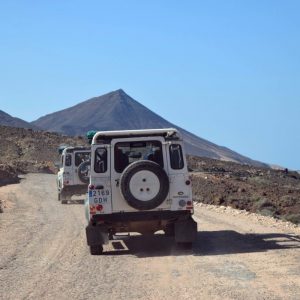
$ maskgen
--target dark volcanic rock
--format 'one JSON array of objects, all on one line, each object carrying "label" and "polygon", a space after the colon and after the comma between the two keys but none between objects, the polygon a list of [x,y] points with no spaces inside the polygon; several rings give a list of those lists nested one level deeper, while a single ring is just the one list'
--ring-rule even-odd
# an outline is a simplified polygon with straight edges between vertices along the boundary
[{"label": "dark volcanic rock", "polygon": [[87,140],[82,137],[70,137],[59,134],[42,131],[35,131],[31,129],[17,128],[2,126],[0,126],[0,164],[8,165],[14,169],[16,173],[38,172],[45,173],[55,173],[57,170],[54,164],[55,162],[59,161],[59,155],[57,150],[60,144],[75,146],[78,145],[87,145]]},{"label": "dark volcanic rock", "polygon": [[253,166],[241,165],[236,163],[220,161],[206,158],[192,157],[188,157],[189,167],[194,170],[191,174],[193,185],[193,192],[194,200],[208,204],[230,206],[234,208],[245,210],[288,220],[300,225],[300,174],[293,172],[285,172],[281,170],[276,170],[268,168],[258,168]]},{"label": "dark volcanic rock", "polygon": [[6,164],[1,164],[0,162],[0,186],[12,183],[16,183],[19,182],[18,174],[17,173],[15,169],[11,166]]}]

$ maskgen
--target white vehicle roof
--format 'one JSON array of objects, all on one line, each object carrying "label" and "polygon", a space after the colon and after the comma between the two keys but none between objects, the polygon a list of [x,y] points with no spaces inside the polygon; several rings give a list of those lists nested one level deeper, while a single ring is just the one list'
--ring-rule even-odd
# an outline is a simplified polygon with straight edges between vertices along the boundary
[{"label": "white vehicle roof", "polygon": [[81,146],[73,147],[73,146],[71,147],[69,146],[63,149],[63,154],[70,153],[76,151],[91,151],[90,147]]},{"label": "white vehicle roof", "polygon": [[92,144],[97,144],[97,141],[100,140],[110,138],[125,137],[156,136],[163,136],[167,138],[180,139],[181,139],[181,136],[177,129],[173,128],[165,128],[161,129],[151,129],[131,130],[127,130],[105,131],[100,131],[95,134],[92,141]]}]

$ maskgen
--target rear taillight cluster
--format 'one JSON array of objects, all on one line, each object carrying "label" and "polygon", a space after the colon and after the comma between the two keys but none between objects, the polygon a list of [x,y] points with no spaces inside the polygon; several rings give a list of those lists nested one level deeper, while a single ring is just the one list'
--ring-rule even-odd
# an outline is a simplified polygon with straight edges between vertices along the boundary
[{"label": "rear taillight cluster", "polygon": [[68,172],[64,172],[63,175],[63,181],[64,185],[68,185],[70,182],[70,175],[69,177],[70,173]]},{"label": "rear taillight cluster", "polygon": [[193,201],[192,200],[188,200],[186,205],[186,209],[189,210],[193,210]]},{"label": "rear taillight cluster", "polygon": [[97,205],[90,205],[90,214],[94,215],[94,213],[95,215],[97,211],[99,212],[103,211],[103,205],[99,204]]},{"label": "rear taillight cluster", "polygon": [[91,190],[97,189],[100,190],[104,189],[104,186],[102,185],[96,185],[96,186],[92,184],[91,184],[87,187]]},{"label": "rear taillight cluster", "polygon": [[102,211],[103,210],[103,206],[101,204],[97,204],[99,205],[96,205],[96,210],[98,211]]},{"label": "rear taillight cluster", "polygon": [[181,200],[180,200],[178,204],[179,204],[180,207],[186,207],[186,209],[193,209],[193,202],[190,200],[187,201],[183,199]]}]

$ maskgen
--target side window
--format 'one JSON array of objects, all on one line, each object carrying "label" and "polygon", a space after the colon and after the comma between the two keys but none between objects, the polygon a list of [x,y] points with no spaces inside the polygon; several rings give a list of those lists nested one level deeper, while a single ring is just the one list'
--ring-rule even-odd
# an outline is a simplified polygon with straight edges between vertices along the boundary
[{"label": "side window", "polygon": [[97,148],[95,151],[94,169],[95,172],[98,173],[105,173],[107,170],[107,149],[105,148]]},{"label": "side window", "polygon": [[183,158],[181,145],[177,144],[173,144],[169,146],[170,158],[171,167],[172,169],[177,170],[182,169],[184,166],[184,162]]},{"label": "side window", "polygon": [[72,158],[71,154],[66,154],[65,159],[65,166],[71,166],[72,164]]}]

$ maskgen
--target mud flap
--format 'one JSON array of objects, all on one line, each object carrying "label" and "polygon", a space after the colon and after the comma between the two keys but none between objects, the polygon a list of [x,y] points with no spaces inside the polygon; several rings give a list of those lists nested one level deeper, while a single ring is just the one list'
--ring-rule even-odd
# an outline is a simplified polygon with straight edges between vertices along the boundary
[{"label": "mud flap", "polygon": [[192,219],[194,218],[189,218],[186,220],[181,220],[175,223],[175,241],[178,243],[191,243],[195,241],[197,237],[197,223]]},{"label": "mud flap", "polygon": [[86,228],[86,232],[87,244],[90,246],[94,246],[99,245],[108,244],[109,240],[108,237],[108,233],[107,229],[103,227],[97,226],[88,225]]}]

